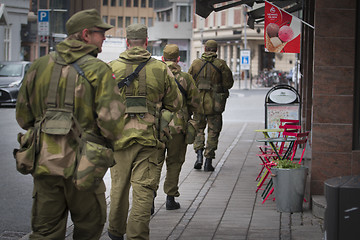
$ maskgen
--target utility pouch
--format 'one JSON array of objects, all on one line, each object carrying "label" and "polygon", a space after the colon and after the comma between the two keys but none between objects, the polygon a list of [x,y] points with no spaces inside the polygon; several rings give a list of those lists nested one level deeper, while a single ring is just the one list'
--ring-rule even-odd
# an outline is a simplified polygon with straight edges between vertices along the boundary
[{"label": "utility pouch", "polygon": [[126,113],[129,114],[141,114],[148,113],[147,101],[146,96],[126,96]]},{"label": "utility pouch", "polygon": [[196,133],[197,135],[196,125],[196,121],[191,119],[187,122],[187,125],[185,141],[186,144],[191,144],[195,141]]},{"label": "utility pouch", "polygon": [[36,152],[37,144],[37,128],[31,127],[25,134],[21,133],[18,133],[18,135],[17,139],[20,145],[20,149],[14,149],[13,153],[14,157],[16,160],[16,170],[25,175],[33,172],[35,167]]},{"label": "utility pouch", "polygon": [[67,135],[70,131],[72,127],[73,123],[73,115],[72,111],[66,109],[54,108],[48,108],[45,113],[44,120],[41,127],[41,131],[47,134],[54,135]]},{"label": "utility pouch", "polygon": [[213,107],[214,112],[219,113],[220,113],[224,112],[225,108],[226,102],[227,99],[229,94],[227,93],[216,93],[215,91],[214,96],[214,109]]},{"label": "utility pouch", "polygon": [[[93,190],[97,188],[101,182],[109,167],[115,166],[115,162],[112,148],[106,146],[105,141],[100,140],[100,138],[89,135],[85,134],[85,138],[82,138],[82,142],[78,158],[77,159],[77,166],[73,177],[73,181],[76,188],[83,191],[89,191]],[[87,136],[92,136],[91,139]]]},{"label": "utility pouch", "polygon": [[198,89],[201,90],[210,90],[211,88],[211,82],[209,81],[210,80],[205,78],[201,76],[199,78],[198,85]]},{"label": "utility pouch", "polygon": [[173,118],[173,113],[168,110],[164,109],[162,109],[161,112],[159,128],[159,140],[164,143],[165,143],[171,140],[172,138],[170,131],[170,127],[169,125],[171,121]]}]

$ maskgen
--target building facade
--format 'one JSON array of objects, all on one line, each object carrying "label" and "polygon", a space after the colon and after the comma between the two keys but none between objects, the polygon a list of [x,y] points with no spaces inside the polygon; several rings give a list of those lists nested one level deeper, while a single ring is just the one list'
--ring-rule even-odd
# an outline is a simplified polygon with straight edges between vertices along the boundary
[{"label": "building facade", "polygon": [[155,0],[154,5],[154,10],[156,18],[153,26],[149,27],[149,49],[153,56],[159,58],[163,55],[163,50],[166,44],[177,44],[179,48],[180,60],[179,64],[182,68],[183,71],[187,71],[191,63],[190,58],[191,46],[192,30],[193,8],[193,0]]},{"label": "building facade", "polygon": [[29,4],[29,0],[2,0],[0,6],[0,61],[15,61],[24,60],[24,50],[21,46],[21,35],[20,35],[22,27],[27,24],[28,20]]}]

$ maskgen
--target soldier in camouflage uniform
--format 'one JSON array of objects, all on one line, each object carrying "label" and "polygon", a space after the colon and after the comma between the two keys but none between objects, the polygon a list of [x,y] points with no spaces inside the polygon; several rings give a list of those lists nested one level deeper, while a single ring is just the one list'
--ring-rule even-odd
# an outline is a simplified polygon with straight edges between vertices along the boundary
[{"label": "soldier in camouflage uniform", "polygon": [[[205,44],[205,52],[202,54],[201,59],[195,59],[190,67],[189,72],[193,77],[200,92],[200,106],[194,115],[194,119],[198,122],[198,130],[194,145],[194,149],[197,154],[197,159],[194,166],[195,169],[201,169],[203,162],[203,150],[205,149],[205,153],[204,153],[206,160],[204,167],[204,171],[214,171],[214,167],[212,165],[212,161],[215,157],[215,151],[217,148],[218,140],[222,127],[222,113],[225,109],[226,100],[229,95],[228,90],[232,87],[234,82],[231,70],[229,68],[223,60],[217,58],[217,43],[213,40],[208,40]],[[207,125],[208,129],[208,136],[205,147],[205,136],[204,131]]]},{"label": "soldier in camouflage uniform", "polygon": [[[142,24],[134,24],[127,27],[126,31],[127,37],[127,50],[120,54],[119,58],[109,63],[115,74],[116,80],[120,85],[120,94],[126,98],[126,105],[125,126],[121,136],[115,143],[115,158],[116,164],[111,170],[112,183],[108,233],[111,240],[123,239],[123,235],[126,234],[126,239],[149,239],[149,225],[154,192],[157,188],[160,171],[159,171],[158,149],[164,147],[164,143],[160,141],[159,118],[161,109],[166,109],[173,112],[178,110],[182,102],[181,94],[178,90],[172,74],[168,67],[162,62],[151,57],[151,55],[146,49],[148,43],[147,36],[147,27]],[[122,86],[123,80],[134,72],[139,65],[146,63],[132,82]],[[129,192],[132,186],[132,206],[129,216]]]},{"label": "soldier in camouflage uniform", "polygon": [[177,64],[180,59],[178,46],[175,44],[167,44],[164,49],[162,58],[174,75],[176,81],[183,96],[183,101],[182,108],[174,114],[174,118],[170,124],[170,128],[172,139],[166,143],[166,148],[161,150],[159,154],[160,172],[165,159],[165,152],[166,154],[166,168],[167,170],[164,185],[164,191],[167,195],[166,206],[166,210],[172,210],[180,208],[180,204],[174,200],[174,197],[178,197],[180,196],[178,184],[180,172],[185,159],[187,144],[193,142],[186,142],[186,136],[194,141],[195,133],[194,122],[191,118],[193,112],[198,108],[200,99],[199,98],[199,92],[191,75],[181,71],[181,67]]},{"label": "soldier in camouflage uniform", "polygon": [[[97,54],[101,51],[102,44],[105,39],[105,31],[113,27],[103,22],[99,14],[95,9],[78,12],[65,23],[69,37],[57,45],[55,57],[48,55],[41,57],[33,63],[26,76],[19,92],[16,108],[16,118],[19,126],[26,130],[35,126],[46,110],[46,101],[52,73],[55,63],[59,61],[65,62],[61,70],[61,75],[57,93],[59,101],[65,98],[65,82],[69,73],[70,64],[85,56],[89,59],[80,65],[88,80],[76,74],[73,113],[85,133],[95,133],[103,136],[110,140],[116,140],[122,129],[124,112],[125,108],[118,93],[111,68],[107,64],[96,58]],[[73,239],[99,239],[106,221],[105,185],[103,181],[94,191],[80,191],[74,186],[73,179],[51,175],[34,176],[33,204],[32,215],[32,233],[29,239],[65,239],[66,227],[69,210],[74,224]],[[40,138],[40,148],[42,152],[47,149],[50,160],[59,156],[57,142],[48,142],[48,138]],[[73,145],[67,150],[68,155],[62,157],[64,162],[70,156],[75,156],[77,147]]]}]

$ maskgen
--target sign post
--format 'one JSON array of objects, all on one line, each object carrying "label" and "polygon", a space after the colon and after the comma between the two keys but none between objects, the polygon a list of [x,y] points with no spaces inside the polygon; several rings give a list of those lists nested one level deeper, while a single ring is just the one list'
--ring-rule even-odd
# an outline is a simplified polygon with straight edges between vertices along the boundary
[{"label": "sign post", "polygon": [[38,10],[38,32],[37,36],[38,42],[38,59],[40,56],[40,42],[41,36],[49,36],[49,18],[50,20],[49,14],[49,10]]}]

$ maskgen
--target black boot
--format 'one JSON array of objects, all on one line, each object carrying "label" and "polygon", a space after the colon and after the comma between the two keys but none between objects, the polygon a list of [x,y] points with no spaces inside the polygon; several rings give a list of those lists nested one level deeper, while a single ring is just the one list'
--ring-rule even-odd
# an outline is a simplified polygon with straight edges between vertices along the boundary
[{"label": "black boot", "polygon": [[204,167],[204,171],[214,171],[214,167],[212,165],[212,159],[208,158],[207,157],[205,163]]},{"label": "black boot", "polygon": [[173,210],[178,209],[180,208],[180,204],[179,203],[175,201],[174,196],[167,196],[166,205],[166,210]]},{"label": "black boot", "polygon": [[200,149],[196,151],[197,153],[197,159],[194,165],[194,169],[200,169],[202,168],[203,160],[203,149]]}]

